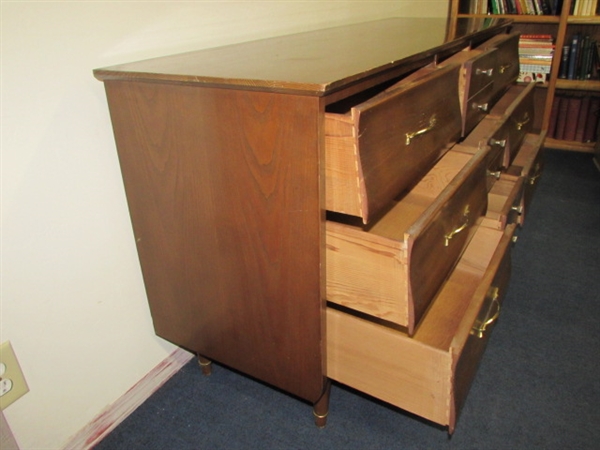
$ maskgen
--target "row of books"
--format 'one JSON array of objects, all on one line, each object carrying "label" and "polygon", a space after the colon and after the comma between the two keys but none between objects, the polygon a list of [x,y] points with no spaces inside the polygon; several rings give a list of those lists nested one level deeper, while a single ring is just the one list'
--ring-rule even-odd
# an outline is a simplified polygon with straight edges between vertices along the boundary
[{"label": "row of books", "polygon": [[592,16],[598,14],[598,0],[574,0],[571,5],[570,14],[578,16]]},{"label": "row of books", "polygon": [[581,142],[595,142],[597,137],[597,130],[599,118],[600,104],[600,97],[587,96],[564,95],[560,94],[555,96],[551,111],[550,121],[548,129],[548,137],[561,140]]},{"label": "row of books", "polygon": [[519,55],[520,71],[526,73],[545,74],[544,82],[550,72],[555,48],[553,36],[546,34],[521,34],[519,41],[518,49]]},{"label": "row of books", "polygon": [[573,35],[569,43],[563,46],[561,58],[561,63],[559,71],[559,78],[574,80],[587,80],[600,78],[600,49],[599,42],[592,37],[578,33]]},{"label": "row of books", "polygon": [[560,14],[560,10],[562,5],[562,0],[489,0],[489,4],[488,9],[491,14],[515,14],[538,15],[555,15]]},{"label": "row of books", "polygon": [[[538,15],[560,15],[562,8],[563,0],[472,0],[469,4],[469,14],[515,14]],[[600,14],[600,0],[574,0],[571,4],[570,15],[583,16],[592,16]]]}]

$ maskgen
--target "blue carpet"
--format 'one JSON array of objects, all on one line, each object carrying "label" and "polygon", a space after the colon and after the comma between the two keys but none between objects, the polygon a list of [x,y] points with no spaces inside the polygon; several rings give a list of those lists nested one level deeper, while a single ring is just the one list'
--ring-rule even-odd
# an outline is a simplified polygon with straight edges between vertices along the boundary
[{"label": "blue carpet", "polygon": [[444,429],[337,384],[333,386],[327,427],[319,430],[312,424],[312,406],[216,364],[210,377],[202,376],[195,360],[189,363],[97,446],[96,450],[137,449],[176,450],[199,449],[517,449],[599,449],[600,444],[600,175],[589,155],[547,150],[545,171],[513,252],[513,273],[502,313],[490,341],[453,436],[449,437]]}]

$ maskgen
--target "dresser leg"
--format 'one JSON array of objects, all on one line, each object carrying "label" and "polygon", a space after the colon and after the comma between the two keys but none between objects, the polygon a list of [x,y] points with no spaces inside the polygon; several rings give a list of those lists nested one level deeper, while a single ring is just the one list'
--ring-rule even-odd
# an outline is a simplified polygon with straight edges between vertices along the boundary
[{"label": "dresser leg", "polygon": [[331,381],[327,378],[323,393],[320,399],[314,404],[313,409],[313,414],[315,418],[315,425],[319,428],[324,428],[326,425],[328,412],[329,408],[329,404],[331,385]]},{"label": "dresser leg", "polygon": [[212,371],[212,361],[198,354],[197,357],[199,365],[202,371],[203,375],[207,376],[211,375]]}]

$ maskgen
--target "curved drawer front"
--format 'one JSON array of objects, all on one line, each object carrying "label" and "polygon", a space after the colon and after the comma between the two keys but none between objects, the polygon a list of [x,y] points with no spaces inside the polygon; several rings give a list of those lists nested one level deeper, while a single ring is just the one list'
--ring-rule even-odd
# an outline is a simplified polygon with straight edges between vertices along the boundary
[{"label": "curved drawer front", "polygon": [[491,99],[493,84],[488,84],[474,96],[467,100],[463,106],[463,112],[464,122],[463,135],[467,134],[485,117],[489,110],[491,105]]},{"label": "curved drawer front", "polygon": [[522,177],[524,186],[522,204],[522,211],[520,217],[520,223],[523,224],[530,203],[544,168],[543,159],[543,152],[542,145],[544,141],[545,135],[527,134],[525,138],[519,152],[513,161],[513,165],[506,171],[511,174]]},{"label": "curved drawer front", "polygon": [[465,86],[466,98],[470,98],[489,85],[493,84],[495,72],[497,69],[497,52],[495,48],[491,48],[465,62]]},{"label": "curved drawer front", "polygon": [[504,148],[497,146],[491,146],[487,145],[487,140],[481,140],[478,147],[473,147],[468,145],[460,144],[455,145],[452,149],[452,151],[460,152],[474,155],[479,152],[485,152],[486,184],[487,191],[489,192],[492,188],[494,184],[500,177],[505,166],[506,157],[505,156]]},{"label": "curved drawer front", "polygon": [[470,239],[472,229],[485,211],[486,201],[485,151],[473,156],[450,150],[415,187],[384,216],[369,227],[326,221],[326,299],[331,302],[406,327],[411,334]]},{"label": "curved drawer front", "polygon": [[509,85],[517,80],[519,73],[519,61],[518,46],[520,33],[517,32],[505,35],[498,35],[483,44],[481,49],[488,50],[493,48],[497,50],[496,65],[493,77],[494,81],[493,97],[496,98],[502,95]]},{"label": "curved drawer front", "polygon": [[486,211],[487,201],[485,152],[481,152],[473,157],[469,163],[439,196],[436,201],[407,232],[407,237],[410,302],[414,324],[418,323],[433,298],[456,263],[469,241],[475,226]]},{"label": "curved drawer front", "polygon": [[505,146],[509,160],[512,161],[518,152],[525,137],[532,129],[534,117],[533,91],[529,91],[530,95],[523,97],[520,102],[516,105],[511,114],[503,118],[502,123],[498,130],[492,137],[489,143],[492,145]]},{"label": "curved drawer front", "polygon": [[[460,328],[452,343],[452,351],[456,355],[454,371],[454,379],[452,397],[452,406],[449,427],[451,433],[455,427],[459,415],[466,398],[495,323],[501,313],[502,302],[508,287],[511,269],[510,247],[515,229],[515,225],[510,225],[506,230],[478,287],[473,297],[471,308],[467,310]],[[477,311],[474,319],[472,311]]]},{"label": "curved drawer front", "polygon": [[534,118],[534,83],[526,86],[514,86],[510,88],[491,110],[489,114],[462,143],[463,145],[476,148],[487,144],[495,150],[503,149],[506,155],[502,165],[507,168],[518,152],[525,136],[533,128]]},{"label": "curved drawer front", "polygon": [[[352,108],[348,114],[326,113],[326,165],[335,164],[340,158],[329,154],[344,152],[353,163],[348,165],[354,170],[349,180],[339,183],[334,180],[327,180],[326,206],[328,210],[362,217],[364,223],[383,209],[389,207],[394,198],[424,175],[434,163],[461,134],[461,118],[458,91],[459,66],[454,65],[436,70],[425,77],[405,83],[401,82],[367,101]],[[346,172],[333,167],[327,167],[326,174]],[[351,185],[356,186],[351,192],[345,189]]]}]

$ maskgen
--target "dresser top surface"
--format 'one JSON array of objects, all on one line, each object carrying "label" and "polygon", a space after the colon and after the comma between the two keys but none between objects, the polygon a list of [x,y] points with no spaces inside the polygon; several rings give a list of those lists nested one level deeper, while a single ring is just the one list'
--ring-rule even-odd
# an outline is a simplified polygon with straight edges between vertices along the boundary
[{"label": "dresser top surface", "polygon": [[269,38],[140,61],[94,70],[95,77],[103,81],[116,79],[194,84],[272,91],[288,91],[313,95],[323,95],[384,71],[429,58],[441,49],[466,43],[475,36],[495,32],[509,24],[507,20],[489,19],[459,29],[475,30],[446,43],[447,23],[446,18],[391,18],[387,19]]}]

